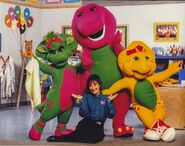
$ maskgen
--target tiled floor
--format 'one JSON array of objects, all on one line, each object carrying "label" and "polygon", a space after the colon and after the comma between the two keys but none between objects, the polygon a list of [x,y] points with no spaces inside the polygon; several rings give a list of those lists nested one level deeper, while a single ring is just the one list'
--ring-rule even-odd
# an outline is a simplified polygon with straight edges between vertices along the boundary
[{"label": "tiled floor", "polygon": [[[40,114],[36,111],[32,112],[30,106],[22,106],[18,109],[14,108],[10,108],[5,110],[1,110],[0,113],[0,140],[24,140],[29,139],[28,136],[29,131],[32,125],[38,118]],[[137,139],[142,139],[142,135],[143,127],[133,111],[129,111],[127,118],[126,118],[128,122],[126,123],[132,123],[129,125],[133,125],[136,128],[134,138]],[[47,138],[48,136],[53,134],[56,126],[57,122],[56,118],[48,122],[43,132],[42,140],[43,138],[43,140]],[[68,128],[73,128],[78,122],[81,118],[78,114],[78,107],[74,107],[73,113],[68,124]],[[105,134],[110,138],[112,135],[112,120],[108,118],[105,124]]]},{"label": "tiled floor", "polygon": [[[6,141],[8,140],[13,141],[17,141],[32,142],[32,141],[28,136],[29,131],[32,125],[39,116],[39,113],[35,111],[33,113],[30,106],[22,106],[18,109],[14,108],[9,108],[5,110],[0,109],[0,141]],[[106,136],[104,142],[111,141],[119,141],[119,143],[123,141],[125,144],[125,141],[131,143],[135,141],[138,141],[146,143],[142,138],[144,128],[142,124],[138,119],[136,115],[133,111],[134,110],[130,110],[127,115],[126,119],[126,123],[130,123],[135,129],[135,132],[133,137],[128,138],[124,138],[118,139],[113,137],[112,134],[112,120],[108,119],[105,124],[105,132]],[[57,124],[56,118],[48,122],[43,132],[43,133],[42,137],[40,141],[45,143],[47,137],[54,134],[54,131]],[[68,125],[69,128],[73,128],[78,122],[81,118],[78,114],[78,107],[74,107],[73,113],[69,122]],[[178,141],[182,142],[183,136],[185,138],[185,131],[183,130],[177,130],[177,143],[179,138],[180,140]],[[184,145],[176,145],[179,146],[185,146],[185,139],[184,140]]]}]

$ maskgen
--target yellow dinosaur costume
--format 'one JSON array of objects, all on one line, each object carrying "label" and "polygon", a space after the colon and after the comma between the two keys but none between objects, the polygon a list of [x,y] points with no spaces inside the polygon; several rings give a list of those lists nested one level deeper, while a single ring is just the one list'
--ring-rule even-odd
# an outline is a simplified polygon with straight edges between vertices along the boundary
[{"label": "yellow dinosaur costume", "polygon": [[139,118],[143,123],[146,127],[144,133],[144,138],[150,140],[158,140],[162,139],[164,141],[172,141],[175,137],[175,129],[170,126],[166,125],[163,121],[165,114],[165,107],[163,102],[154,84],[161,82],[180,70],[179,63],[180,62],[176,62],[168,65],[168,69],[162,72],[154,74],[156,68],[155,55],[152,49],[144,43],[140,41],[133,41],[128,47],[128,48],[121,52],[118,58],[118,62],[119,66],[122,71],[126,76],[122,79],[114,83],[109,89],[103,90],[103,94],[113,94],[121,90],[126,88],[130,90],[133,108]]}]

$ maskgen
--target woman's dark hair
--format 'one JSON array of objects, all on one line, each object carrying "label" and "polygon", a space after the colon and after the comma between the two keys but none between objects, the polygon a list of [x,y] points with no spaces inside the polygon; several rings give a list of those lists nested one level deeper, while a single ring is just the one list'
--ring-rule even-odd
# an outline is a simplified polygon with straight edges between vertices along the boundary
[{"label": "woman's dark hair", "polygon": [[90,82],[93,80],[97,81],[100,86],[100,93],[102,89],[102,82],[99,76],[95,74],[93,74],[89,76],[86,83],[86,93],[88,93],[92,94],[90,90],[89,89]]}]

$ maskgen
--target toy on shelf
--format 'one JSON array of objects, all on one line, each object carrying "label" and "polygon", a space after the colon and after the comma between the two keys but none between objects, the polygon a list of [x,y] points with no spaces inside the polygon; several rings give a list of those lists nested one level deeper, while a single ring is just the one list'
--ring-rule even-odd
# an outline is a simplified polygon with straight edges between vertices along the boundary
[{"label": "toy on shelf", "polygon": [[171,63],[165,71],[158,73],[154,73],[156,68],[155,55],[151,48],[147,46],[144,42],[138,41],[133,41],[128,47],[128,48],[121,52],[118,58],[118,62],[119,66],[122,72],[128,76],[114,83],[109,89],[103,90],[103,94],[113,94],[123,89],[129,89],[131,93],[132,102],[133,108],[139,118],[143,123],[146,127],[144,133],[144,139],[152,140],[156,141],[161,139],[166,142],[174,140],[175,136],[175,131],[173,127],[166,125],[163,121],[165,114],[165,106],[154,84],[161,82],[180,70],[180,62]]},{"label": "toy on shelf", "polygon": [[185,54],[185,48],[184,48],[180,45],[172,45],[166,48],[160,47],[153,47],[152,49],[155,53],[156,56],[184,56]]},{"label": "toy on shelf", "polygon": [[183,56],[184,55],[184,51],[183,47],[179,45],[180,46],[173,45],[169,47],[170,52],[169,50],[170,56]]},{"label": "toy on shelf", "polygon": [[160,47],[153,47],[152,49],[155,53],[155,55],[160,56],[165,56],[166,52],[165,52],[164,48]]}]

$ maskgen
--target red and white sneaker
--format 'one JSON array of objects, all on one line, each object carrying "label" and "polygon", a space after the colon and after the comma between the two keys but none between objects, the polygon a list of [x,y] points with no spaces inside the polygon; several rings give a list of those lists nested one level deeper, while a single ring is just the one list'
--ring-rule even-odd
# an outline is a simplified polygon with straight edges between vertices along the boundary
[{"label": "red and white sneaker", "polygon": [[161,137],[157,131],[147,128],[145,128],[143,138],[147,140],[158,141],[162,138]]},{"label": "red and white sneaker", "polygon": [[167,125],[161,120],[157,120],[154,124],[151,129],[157,132],[158,132],[158,133],[163,141],[168,142],[173,141],[175,137],[175,129],[172,127]]}]

